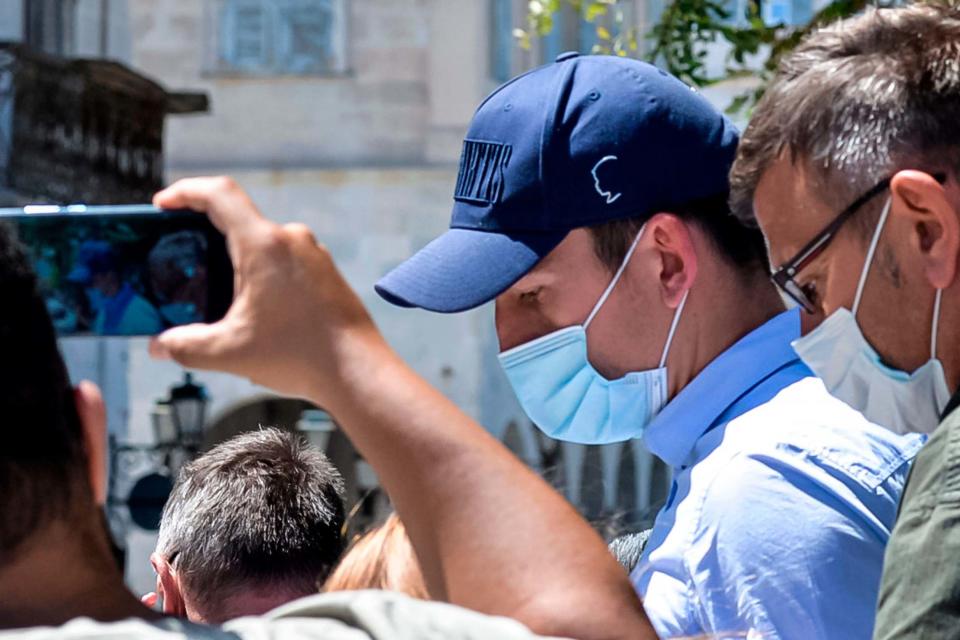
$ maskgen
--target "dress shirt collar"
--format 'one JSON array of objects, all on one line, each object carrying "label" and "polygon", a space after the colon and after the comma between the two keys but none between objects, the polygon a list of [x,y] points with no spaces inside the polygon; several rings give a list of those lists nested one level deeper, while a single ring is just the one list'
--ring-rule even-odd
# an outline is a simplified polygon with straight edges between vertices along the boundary
[{"label": "dress shirt collar", "polygon": [[800,336],[800,310],[795,308],[777,315],[742,338],[712,361],[666,405],[645,430],[644,441],[649,451],[673,467],[681,467],[687,461],[697,442],[716,422],[725,411],[758,384],[776,371],[799,358],[790,343]]}]

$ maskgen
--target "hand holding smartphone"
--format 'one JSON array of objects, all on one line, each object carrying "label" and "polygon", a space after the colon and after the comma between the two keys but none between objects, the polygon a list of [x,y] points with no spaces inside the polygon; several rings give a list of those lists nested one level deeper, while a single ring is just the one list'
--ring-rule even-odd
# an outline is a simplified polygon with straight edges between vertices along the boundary
[{"label": "hand holding smartphone", "polygon": [[233,298],[233,272],[223,235],[203,215],[188,211],[167,211],[144,205],[96,206],[73,205],[68,207],[36,206],[19,209],[0,209],[0,224],[11,224],[32,258],[41,291],[59,336],[122,336],[155,335],[170,327],[197,322],[215,322],[224,316]]}]

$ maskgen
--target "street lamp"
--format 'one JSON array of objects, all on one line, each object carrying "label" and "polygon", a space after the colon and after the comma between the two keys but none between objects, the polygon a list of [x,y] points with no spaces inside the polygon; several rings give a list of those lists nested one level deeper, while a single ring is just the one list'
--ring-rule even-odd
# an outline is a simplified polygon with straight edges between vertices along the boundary
[{"label": "street lamp", "polygon": [[[155,529],[158,524],[161,510],[181,466],[196,456],[202,442],[208,396],[204,386],[194,383],[191,374],[187,373],[183,383],[170,389],[167,398],[156,400],[150,415],[155,441],[150,444],[119,442],[112,434],[109,439],[111,462],[111,471],[108,488],[108,504],[114,509],[127,506],[132,520],[143,528]],[[125,499],[121,497],[122,487],[135,477],[137,478]]]},{"label": "street lamp", "polygon": [[154,433],[154,441],[158,447],[172,447],[177,445],[179,441],[179,435],[170,401],[165,399],[161,399],[156,401],[151,411],[151,421]]},{"label": "street lamp", "polygon": [[208,401],[208,397],[205,387],[194,383],[191,373],[186,373],[184,383],[170,390],[169,406],[176,432],[181,443],[188,448],[198,448],[202,440]]}]

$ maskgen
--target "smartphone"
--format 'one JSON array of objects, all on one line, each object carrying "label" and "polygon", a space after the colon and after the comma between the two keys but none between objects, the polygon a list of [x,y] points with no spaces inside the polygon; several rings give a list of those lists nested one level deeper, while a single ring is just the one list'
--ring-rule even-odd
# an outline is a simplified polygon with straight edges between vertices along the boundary
[{"label": "smartphone", "polygon": [[233,298],[233,272],[224,236],[204,216],[191,211],[160,210],[148,205],[91,206],[73,205],[64,207],[39,205],[15,209],[0,209],[0,224],[11,225],[32,259],[39,286],[59,336],[129,336],[154,335],[170,327],[197,322],[215,322],[224,316]]}]

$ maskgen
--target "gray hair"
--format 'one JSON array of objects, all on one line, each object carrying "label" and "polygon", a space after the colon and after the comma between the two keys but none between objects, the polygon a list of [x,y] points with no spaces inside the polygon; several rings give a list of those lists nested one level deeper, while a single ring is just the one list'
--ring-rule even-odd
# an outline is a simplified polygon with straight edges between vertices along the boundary
[{"label": "gray hair", "polygon": [[[781,62],[776,76],[757,107],[743,135],[731,173],[731,207],[737,218],[754,224],[753,195],[763,174],[783,153],[812,172],[824,200],[839,209],[897,170],[909,168],[931,172],[954,173],[960,164],[960,8],[934,4],[920,4],[894,9],[870,9],[864,14],[815,31]],[[881,206],[873,202],[873,216],[861,217],[861,227],[869,230]]]},{"label": "gray hair", "polygon": [[173,563],[185,591],[208,616],[220,611],[225,599],[242,588],[268,587],[290,593],[295,597],[317,592],[343,551],[342,527],[344,522],[343,483],[340,474],[321,451],[305,443],[299,436],[274,428],[243,433],[219,445],[183,468],[163,512],[156,552]]},{"label": "gray hair", "polygon": [[640,560],[653,530],[649,529],[640,532],[626,534],[619,537],[610,542],[608,546],[609,551],[625,570],[628,574],[633,572]]}]

